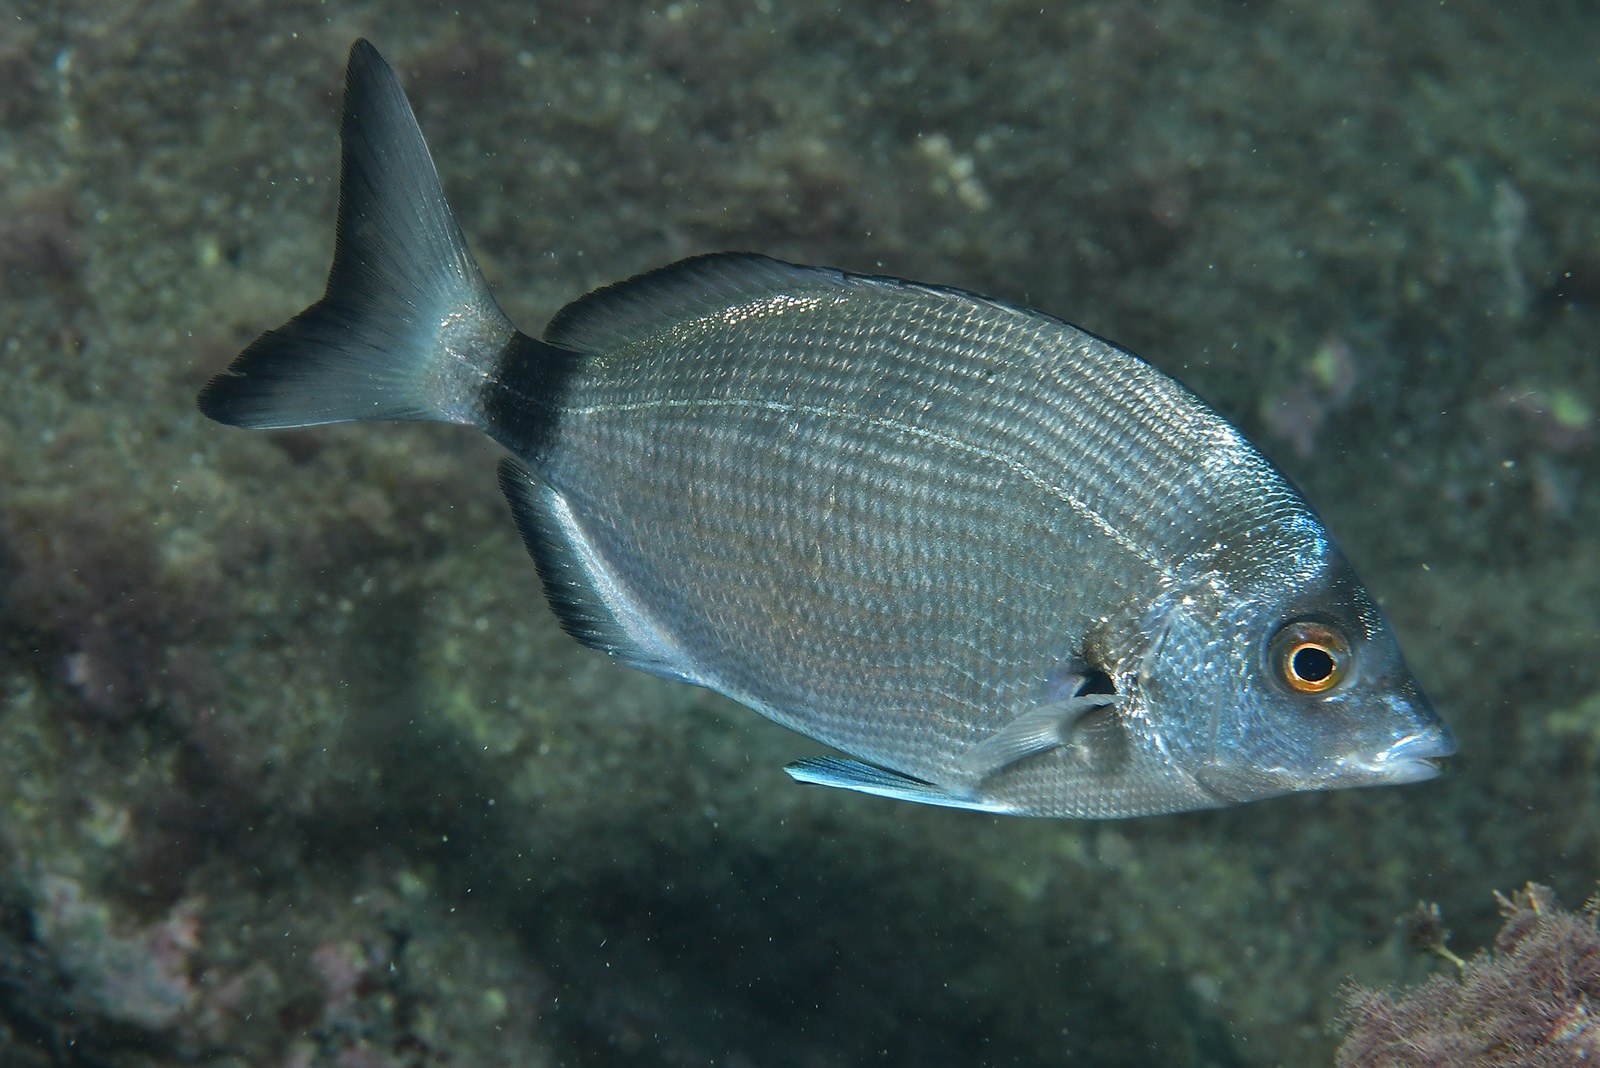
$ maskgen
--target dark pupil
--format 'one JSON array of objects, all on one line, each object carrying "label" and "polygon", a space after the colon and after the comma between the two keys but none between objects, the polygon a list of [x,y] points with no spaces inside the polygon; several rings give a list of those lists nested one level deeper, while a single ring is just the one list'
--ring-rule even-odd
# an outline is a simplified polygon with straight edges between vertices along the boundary
[{"label": "dark pupil", "polygon": [[1315,683],[1325,680],[1333,673],[1335,666],[1334,658],[1324,649],[1308,645],[1296,651],[1291,658],[1291,668],[1296,677],[1306,682]]}]

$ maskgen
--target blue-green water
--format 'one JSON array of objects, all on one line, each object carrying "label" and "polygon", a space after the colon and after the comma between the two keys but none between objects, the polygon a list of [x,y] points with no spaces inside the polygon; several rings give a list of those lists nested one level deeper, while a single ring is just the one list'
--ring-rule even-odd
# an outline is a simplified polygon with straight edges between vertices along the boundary
[{"label": "blue-green water", "polygon": [[[1600,399],[1600,16],[1585,5],[1174,4],[503,4],[459,14],[429,5],[45,5],[25,1],[0,22],[0,836],[0,1065],[865,1064],[1311,1065],[1332,1062],[1341,984],[1408,985],[1447,965],[1410,947],[1396,917],[1436,900],[1463,954],[1494,932],[1494,892],[1539,879],[1576,905],[1600,879],[1600,473],[1594,440]],[[467,431],[402,425],[248,436],[202,420],[192,394],[244,344],[318,295],[331,243],[342,57],[354,36],[373,37],[405,81],[462,224],[505,308],[528,329],[589,288],[694,252],[733,248],[964,287],[1047,310],[1124,344],[1181,378],[1238,422],[1305,488],[1390,614],[1412,664],[1462,743],[1446,779],[1405,789],[1298,797],[1215,813],[1101,824],[992,819],[795,787],[779,769],[815,747],[718,698],[625,671],[560,634],[497,496],[493,450]]]}]

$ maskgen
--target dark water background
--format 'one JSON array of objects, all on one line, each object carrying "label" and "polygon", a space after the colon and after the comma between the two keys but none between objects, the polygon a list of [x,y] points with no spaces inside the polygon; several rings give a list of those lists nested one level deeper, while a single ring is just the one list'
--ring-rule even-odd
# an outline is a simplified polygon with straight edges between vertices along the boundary
[{"label": "dark water background", "polygon": [[[399,4],[15,1],[0,18],[0,1065],[118,1066],[876,1065],[1314,1065],[1332,1062],[1341,983],[1402,986],[1447,966],[1409,946],[1396,917],[1435,900],[1465,954],[1497,926],[1492,894],[1536,878],[1576,905],[1600,878],[1600,200],[1600,8],[1590,3],[808,2]],[[1447,778],[1419,787],[1283,799],[1228,811],[1103,824],[994,819],[793,786],[778,769],[815,746],[715,697],[632,674],[565,640],[547,611],[495,488],[492,446],[456,428],[366,426],[251,436],[204,422],[192,394],[247,341],[319,295],[331,244],[343,54],[355,36],[372,36],[407,85],[464,228],[505,308],[529,330],[587,289],[695,252],[731,248],[965,287],[1050,311],[1141,352],[1235,418],[1307,491],[1389,612],[1415,669],[1462,742]]]}]

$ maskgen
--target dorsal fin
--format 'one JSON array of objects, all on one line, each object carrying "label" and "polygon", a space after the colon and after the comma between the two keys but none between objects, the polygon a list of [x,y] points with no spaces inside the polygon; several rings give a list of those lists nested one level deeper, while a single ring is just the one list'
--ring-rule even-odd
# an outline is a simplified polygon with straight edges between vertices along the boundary
[{"label": "dorsal fin", "polygon": [[799,266],[752,253],[715,253],[686,259],[596,290],[568,304],[552,319],[543,336],[547,343],[583,352],[606,352],[646,338],[673,323],[723,311],[732,306],[777,295],[838,290],[869,280],[830,269]]}]

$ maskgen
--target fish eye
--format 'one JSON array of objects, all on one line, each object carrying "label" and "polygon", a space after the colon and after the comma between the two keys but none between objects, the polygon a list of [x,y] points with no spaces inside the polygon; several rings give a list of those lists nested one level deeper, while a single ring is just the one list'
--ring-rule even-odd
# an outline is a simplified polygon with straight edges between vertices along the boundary
[{"label": "fish eye", "polygon": [[1298,621],[1285,624],[1272,639],[1268,652],[1268,662],[1276,680],[1296,693],[1312,695],[1325,693],[1333,689],[1348,675],[1351,663],[1351,650],[1349,642],[1339,630],[1325,623],[1314,621]]}]

